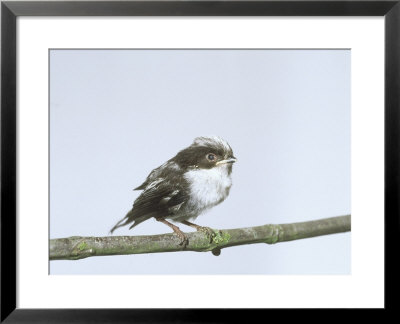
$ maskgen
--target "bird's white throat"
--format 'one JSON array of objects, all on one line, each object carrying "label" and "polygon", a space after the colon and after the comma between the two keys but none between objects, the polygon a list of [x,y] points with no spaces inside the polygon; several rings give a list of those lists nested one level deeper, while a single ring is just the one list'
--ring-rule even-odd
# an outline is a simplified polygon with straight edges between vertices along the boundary
[{"label": "bird's white throat", "polygon": [[190,185],[191,197],[188,202],[188,206],[201,213],[202,212],[220,203],[229,195],[229,191],[232,184],[231,176],[228,172],[228,165],[221,165],[210,169],[200,169],[190,170],[183,175]]}]

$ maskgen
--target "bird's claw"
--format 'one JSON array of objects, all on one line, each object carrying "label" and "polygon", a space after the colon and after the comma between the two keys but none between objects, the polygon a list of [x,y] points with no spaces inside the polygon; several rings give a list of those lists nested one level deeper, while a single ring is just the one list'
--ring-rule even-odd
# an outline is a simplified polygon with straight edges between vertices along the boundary
[{"label": "bird's claw", "polygon": [[180,240],[179,245],[182,246],[183,250],[188,245],[189,241],[186,235],[182,232],[177,232],[173,233],[176,234]]},{"label": "bird's claw", "polygon": [[205,234],[210,241],[210,244],[213,240],[213,239],[216,235],[215,231],[212,228],[208,227],[199,226],[197,229],[197,231],[199,231]]}]

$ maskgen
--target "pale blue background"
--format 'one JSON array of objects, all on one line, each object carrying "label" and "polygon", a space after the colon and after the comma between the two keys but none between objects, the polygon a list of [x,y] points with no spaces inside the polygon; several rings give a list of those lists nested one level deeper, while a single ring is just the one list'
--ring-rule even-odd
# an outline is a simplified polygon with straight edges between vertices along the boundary
[{"label": "pale blue background", "polygon": [[[290,223],[341,215],[350,213],[350,50],[50,50],[50,238],[74,236],[106,236],[111,227],[129,210],[139,193],[131,189],[141,184],[150,171],[170,158],[200,135],[219,135],[230,143],[238,160],[233,169],[233,186],[228,200],[196,220],[197,224],[222,229],[254,226],[270,223]],[[272,245],[258,244],[224,249],[218,258],[209,253],[184,252],[104,257],[95,257],[77,261],[50,261],[50,274],[351,274],[351,233],[345,233]],[[170,232],[169,227],[150,219],[129,232],[127,227],[116,231],[114,235],[144,235]],[[179,225],[184,232],[193,230],[183,225]]]}]

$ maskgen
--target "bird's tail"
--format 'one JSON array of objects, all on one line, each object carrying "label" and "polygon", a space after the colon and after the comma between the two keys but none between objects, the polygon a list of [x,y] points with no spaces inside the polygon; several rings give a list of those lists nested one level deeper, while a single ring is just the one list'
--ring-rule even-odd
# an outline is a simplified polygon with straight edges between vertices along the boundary
[{"label": "bird's tail", "polygon": [[110,231],[110,234],[114,234],[112,233],[118,228],[125,225],[126,224],[120,224],[124,221],[126,221],[125,217],[119,221]]},{"label": "bird's tail", "polygon": [[144,219],[136,218],[133,212],[133,210],[130,210],[126,215],[126,216],[119,221],[117,223],[110,231],[110,234],[113,234],[114,231],[120,227],[124,226],[133,222],[133,224],[128,228],[131,229],[143,221],[144,221]]}]

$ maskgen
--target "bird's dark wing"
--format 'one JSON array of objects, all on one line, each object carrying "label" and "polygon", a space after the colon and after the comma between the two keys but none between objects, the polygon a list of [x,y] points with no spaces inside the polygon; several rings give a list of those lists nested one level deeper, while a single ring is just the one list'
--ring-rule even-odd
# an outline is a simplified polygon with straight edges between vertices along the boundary
[{"label": "bird's dark wing", "polygon": [[111,231],[111,233],[117,228],[134,222],[130,228],[131,228],[152,217],[158,218],[159,217],[166,217],[175,213],[181,208],[188,198],[188,194],[182,183],[173,178],[171,179],[157,178],[148,184],[140,196],[135,201],[132,209],[121,221],[117,223]]},{"label": "bird's dark wing", "polygon": [[136,190],[143,190],[147,188],[152,182],[159,178],[168,178],[167,174],[171,173],[182,174],[182,170],[180,170],[180,168],[176,163],[171,160],[167,161],[167,162],[151,171],[144,182],[139,186],[133,189]]},{"label": "bird's dark wing", "polygon": [[162,172],[165,167],[165,164],[151,171],[144,182],[139,186],[133,189],[136,190],[143,190],[147,188],[151,183],[159,178],[160,178]]},{"label": "bird's dark wing", "polygon": [[139,186],[133,189],[134,190],[144,190],[148,184],[148,181],[147,178],[145,182],[144,182]]}]

